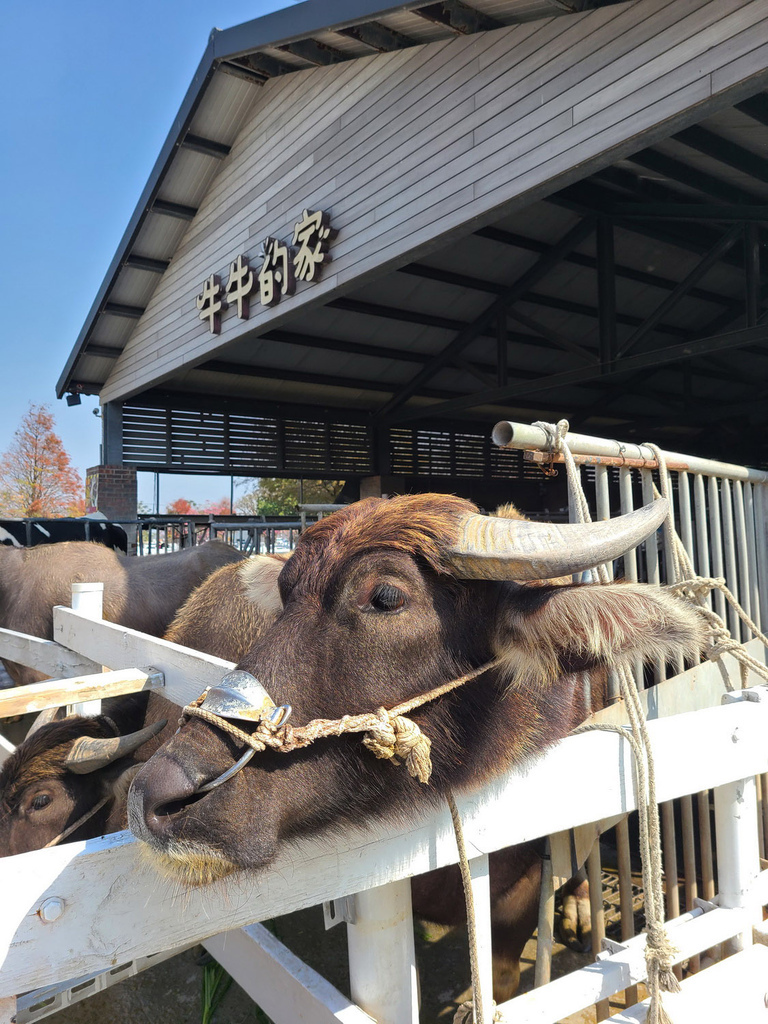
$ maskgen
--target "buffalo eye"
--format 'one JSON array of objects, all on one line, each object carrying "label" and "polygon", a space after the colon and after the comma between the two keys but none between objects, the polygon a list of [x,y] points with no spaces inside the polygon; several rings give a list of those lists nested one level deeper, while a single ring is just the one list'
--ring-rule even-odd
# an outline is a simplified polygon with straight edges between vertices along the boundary
[{"label": "buffalo eye", "polygon": [[41,810],[50,804],[52,799],[50,795],[45,793],[39,793],[32,800],[30,806],[31,810]]},{"label": "buffalo eye", "polygon": [[404,593],[396,587],[390,584],[378,584],[372,591],[369,598],[368,605],[370,609],[379,612],[393,612],[398,611],[405,605],[406,597]]}]

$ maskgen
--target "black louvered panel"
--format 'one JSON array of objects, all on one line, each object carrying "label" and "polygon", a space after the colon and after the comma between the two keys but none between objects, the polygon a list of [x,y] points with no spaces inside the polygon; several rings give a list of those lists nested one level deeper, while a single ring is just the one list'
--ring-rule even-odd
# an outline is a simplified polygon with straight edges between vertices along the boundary
[{"label": "black louvered panel", "polygon": [[266,476],[277,473],[288,475],[318,474],[332,477],[347,474],[365,475],[373,472],[373,458],[370,432],[365,425],[250,415],[243,413],[177,409],[125,405],[123,412],[123,461],[143,468],[208,473],[229,473]]},{"label": "black louvered panel", "polygon": [[515,479],[529,475],[523,465],[521,452],[499,449],[491,442],[490,431],[460,429],[450,430],[399,428],[390,430],[390,455],[393,474],[409,476],[460,477],[477,479],[492,478]]}]

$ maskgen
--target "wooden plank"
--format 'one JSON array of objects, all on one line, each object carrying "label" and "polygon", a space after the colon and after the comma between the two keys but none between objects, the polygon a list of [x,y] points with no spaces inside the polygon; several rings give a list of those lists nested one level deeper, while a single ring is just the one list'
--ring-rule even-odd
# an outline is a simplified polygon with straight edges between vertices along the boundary
[{"label": "wooden plank", "polygon": [[[332,844],[326,835],[285,848],[267,872],[244,872],[207,887],[184,891],[184,913],[179,915],[179,883],[156,874],[136,841],[124,833],[8,858],[0,864],[0,889],[4,894],[4,912],[0,919],[0,997],[89,973],[149,952],[199,940],[214,934],[416,874],[456,861],[456,848],[447,808],[410,823],[371,823],[365,830],[334,832]],[[599,732],[569,737],[524,771],[507,773],[482,791],[457,797],[471,856],[632,810],[635,805],[628,743],[621,736]],[[745,701],[647,723],[656,761],[658,795],[661,802],[768,770],[768,702]],[[55,896],[64,901],[65,911],[58,920],[45,924],[36,913],[43,900]],[[600,775],[601,786],[584,787],[583,778]],[[557,793],[557,800],[530,799],[532,793]],[[509,815],[509,807],[525,807],[525,813]],[[681,758],[681,737],[691,737]],[[28,955],[33,942],[36,956]]]},{"label": "wooden plank", "polygon": [[99,668],[98,664],[73,652],[52,640],[48,640],[2,628],[0,632],[0,657],[7,659],[49,674],[54,678],[62,678],[66,676],[96,672]]},{"label": "wooden plank", "polygon": [[151,669],[142,670],[130,668],[123,670],[57,680],[50,680],[0,691],[0,719],[77,702],[96,700],[153,689],[161,689],[165,686],[162,673]]},{"label": "wooden plank", "polygon": [[175,703],[182,705],[198,697],[205,687],[219,682],[224,674],[236,667],[233,663],[168,642],[110,622],[90,620],[63,606],[55,606],[54,611],[54,635],[62,644],[88,656],[114,670],[150,664],[163,673],[165,680],[164,696]]},{"label": "wooden plank", "polygon": [[372,1024],[373,1019],[295,955],[261,924],[254,925],[216,935],[204,942],[205,947],[270,1018],[293,1021],[297,1024]]}]

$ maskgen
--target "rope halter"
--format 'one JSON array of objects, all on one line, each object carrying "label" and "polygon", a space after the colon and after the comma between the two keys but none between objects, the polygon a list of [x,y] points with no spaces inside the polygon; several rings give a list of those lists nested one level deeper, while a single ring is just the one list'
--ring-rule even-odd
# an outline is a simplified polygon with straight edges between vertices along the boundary
[{"label": "rope halter", "polygon": [[[478,677],[499,663],[492,660],[423,694],[419,694],[389,709],[380,707],[376,711],[344,716],[338,719],[314,719],[304,726],[293,727],[287,722],[292,710],[290,705],[276,706],[261,683],[249,671],[237,670],[226,674],[217,686],[208,688],[194,701],[183,708],[179,728],[190,718],[196,717],[221,730],[248,748],[236,762],[220,776],[200,787],[199,794],[216,788],[239,772],[256,753],[268,749],[283,753],[306,747],[322,737],[364,733],[362,744],[377,757],[403,763],[411,776],[426,784],[431,776],[431,741],[407,715],[413,710]],[[255,723],[256,728],[251,734],[235,725],[234,720]]]}]

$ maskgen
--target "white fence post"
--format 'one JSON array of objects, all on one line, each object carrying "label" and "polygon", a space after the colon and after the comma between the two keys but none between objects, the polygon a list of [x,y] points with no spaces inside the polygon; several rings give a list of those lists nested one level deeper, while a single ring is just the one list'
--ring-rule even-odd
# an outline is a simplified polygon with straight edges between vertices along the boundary
[{"label": "white fence post", "polygon": [[[714,793],[718,885],[717,905],[727,908],[752,906],[754,910],[755,924],[760,921],[760,909],[756,904],[754,894],[755,884],[760,868],[757,822],[756,784],[753,776],[716,787]],[[734,952],[752,943],[751,927],[731,941]],[[733,736],[735,742],[738,738],[738,726]]]},{"label": "white fence post", "polygon": [[[81,582],[71,584],[71,606],[73,610],[84,616],[97,620],[103,618],[103,599],[104,583]],[[95,716],[101,714],[101,699],[68,705],[66,709],[67,715],[74,714],[89,716]]]},{"label": "white fence post", "polygon": [[355,924],[347,924],[350,983],[352,1000],[380,1024],[418,1024],[418,999],[413,928],[410,879],[403,879],[357,893],[355,897]]}]

